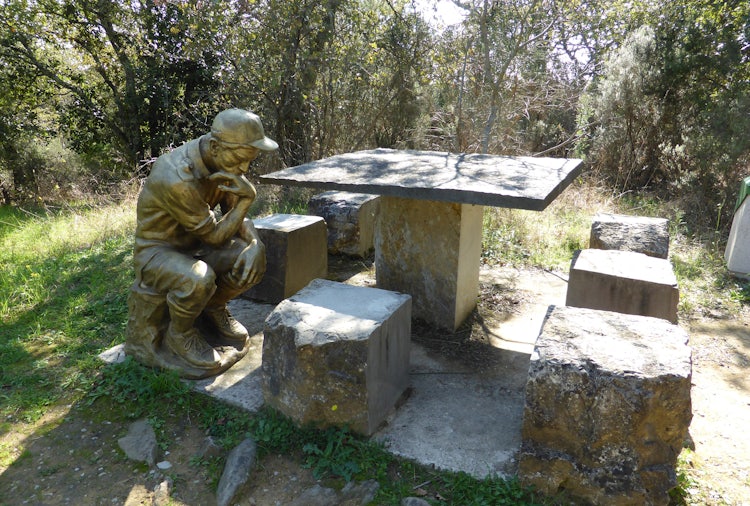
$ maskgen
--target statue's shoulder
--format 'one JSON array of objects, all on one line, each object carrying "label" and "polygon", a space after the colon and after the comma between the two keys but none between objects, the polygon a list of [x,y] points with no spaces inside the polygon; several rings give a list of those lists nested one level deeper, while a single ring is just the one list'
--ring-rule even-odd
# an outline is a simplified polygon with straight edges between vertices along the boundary
[{"label": "statue's shoulder", "polygon": [[196,179],[195,168],[200,162],[195,159],[196,154],[200,157],[197,145],[197,140],[192,140],[160,156],[155,163],[150,176],[160,179],[164,183],[192,182]]}]

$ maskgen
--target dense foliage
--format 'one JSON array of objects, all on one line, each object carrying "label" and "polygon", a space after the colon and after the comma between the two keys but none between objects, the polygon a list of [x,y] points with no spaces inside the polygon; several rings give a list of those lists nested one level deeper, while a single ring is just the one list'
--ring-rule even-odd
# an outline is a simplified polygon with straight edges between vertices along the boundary
[{"label": "dense foliage", "polygon": [[70,197],[74,189],[107,190],[109,184],[147,173],[150,160],[165,150],[205,131],[214,113],[228,106],[247,107],[261,114],[269,134],[281,143],[277,157],[266,157],[267,169],[289,166],[336,153],[378,146],[459,151],[580,157],[617,192],[646,189],[664,197],[682,197],[686,208],[725,224],[740,175],[746,175],[750,142],[750,6],[746,1],[686,0],[665,4],[652,0],[451,0],[464,14],[448,27],[428,22],[433,2],[409,0],[231,0],[190,2],[183,0],[0,0],[0,183],[5,204],[31,197]]}]

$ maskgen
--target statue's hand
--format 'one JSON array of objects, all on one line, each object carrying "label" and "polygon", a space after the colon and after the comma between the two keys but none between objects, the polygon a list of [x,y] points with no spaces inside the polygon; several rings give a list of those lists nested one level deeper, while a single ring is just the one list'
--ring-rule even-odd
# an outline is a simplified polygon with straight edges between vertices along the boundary
[{"label": "statue's hand", "polygon": [[213,181],[219,180],[226,181],[228,184],[219,184],[218,188],[226,192],[236,195],[242,199],[249,199],[253,202],[257,194],[255,187],[242,175],[225,172],[217,172],[210,175],[209,179]]},{"label": "statue's hand", "polygon": [[265,246],[261,243],[255,242],[244,249],[237,258],[233,266],[231,273],[231,279],[240,287],[248,288],[260,282],[266,270],[266,263]]}]

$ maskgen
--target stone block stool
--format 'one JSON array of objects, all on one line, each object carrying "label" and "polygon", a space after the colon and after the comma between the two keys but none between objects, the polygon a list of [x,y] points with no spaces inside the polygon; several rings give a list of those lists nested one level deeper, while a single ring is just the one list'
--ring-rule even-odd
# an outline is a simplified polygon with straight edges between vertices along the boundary
[{"label": "stone block stool", "polygon": [[323,219],[316,216],[285,214],[277,214],[253,220],[254,225],[266,247],[267,269],[262,281],[244,293],[243,297],[276,304],[304,287],[312,280],[327,275],[328,263],[326,244],[326,227]]},{"label": "stone block stool", "polygon": [[668,220],[661,218],[608,214],[602,213],[595,216],[592,223],[589,248],[631,251],[645,254],[650,256],[664,259],[668,258],[669,243]]},{"label": "stone block stool", "polygon": [[525,486],[533,485],[542,492],[551,495],[564,491],[575,503],[617,505],[668,505],[668,491],[676,486],[675,466],[685,440],[692,417],[690,396],[692,367],[687,333],[678,326],[661,319],[580,308],[550,306],[532,354],[526,390],[522,429],[522,444],[519,459],[519,478]]},{"label": "stone block stool", "polygon": [[667,260],[629,251],[611,250],[587,249],[577,253],[572,260],[569,278],[565,305],[662,318],[677,324],[677,308],[679,300],[679,291],[677,281],[671,263]]},{"label": "stone block stool", "polygon": [[364,257],[374,248],[374,229],[379,203],[379,196],[375,195],[337,191],[328,191],[312,197],[308,203],[309,214],[319,216],[325,219],[328,232],[328,251],[332,254],[342,254],[360,257]]},{"label": "stone block stool", "polygon": [[265,402],[301,424],[315,423],[321,426],[349,426],[351,430],[370,436],[385,420],[408,387],[411,320],[411,296],[394,292],[317,279],[296,294],[280,303],[266,320],[262,357],[262,386]]}]

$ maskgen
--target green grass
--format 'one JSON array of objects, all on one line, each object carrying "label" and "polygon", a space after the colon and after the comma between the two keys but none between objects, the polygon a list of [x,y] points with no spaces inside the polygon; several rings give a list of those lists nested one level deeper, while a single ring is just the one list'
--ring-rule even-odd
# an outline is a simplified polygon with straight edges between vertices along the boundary
[{"label": "green grass", "polygon": [[42,415],[47,407],[64,398],[86,390],[99,364],[95,355],[113,344],[123,340],[127,309],[125,297],[126,288],[131,282],[132,220],[124,219],[132,205],[124,204],[99,208],[87,208],[56,213],[30,212],[8,207],[0,208],[0,299],[0,315],[2,319],[0,349],[0,417],[16,417],[24,421],[34,421]]}]

